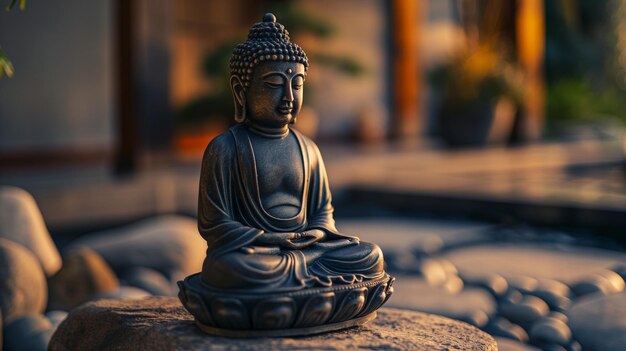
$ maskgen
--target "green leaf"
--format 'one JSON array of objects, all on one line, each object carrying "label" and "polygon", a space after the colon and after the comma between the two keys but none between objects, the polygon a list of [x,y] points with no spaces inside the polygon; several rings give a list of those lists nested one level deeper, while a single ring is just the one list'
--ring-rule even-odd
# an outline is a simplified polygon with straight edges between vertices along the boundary
[{"label": "green leaf", "polygon": [[223,43],[213,50],[203,59],[202,66],[203,71],[207,77],[214,78],[225,77],[226,81],[230,79],[229,61],[233,51],[237,44],[237,43],[242,42],[246,38],[237,38],[234,40],[230,40]]},{"label": "green leaf", "polygon": [[6,11],[11,11],[13,7],[14,7],[17,1],[18,0],[12,0],[6,8]]},{"label": "green leaf", "polygon": [[[10,11],[13,9],[17,2],[17,0],[11,0],[11,1],[7,6],[5,9],[7,10],[5,11]],[[26,5],[26,0],[20,0],[20,7],[19,5],[20,10],[24,10]]]},{"label": "green leaf", "polygon": [[10,60],[2,50],[0,47],[0,77],[2,77],[4,72],[9,77],[13,77],[14,70],[13,66]]}]

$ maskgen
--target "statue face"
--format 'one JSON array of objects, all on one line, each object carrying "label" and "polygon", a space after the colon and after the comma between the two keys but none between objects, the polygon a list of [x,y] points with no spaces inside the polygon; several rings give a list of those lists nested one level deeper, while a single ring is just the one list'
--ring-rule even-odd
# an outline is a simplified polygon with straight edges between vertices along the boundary
[{"label": "statue face", "polygon": [[281,61],[265,61],[256,66],[250,81],[250,85],[246,91],[246,107],[247,117],[253,122],[261,126],[274,128],[283,127],[295,118],[301,109],[305,74],[304,65],[300,63]]}]

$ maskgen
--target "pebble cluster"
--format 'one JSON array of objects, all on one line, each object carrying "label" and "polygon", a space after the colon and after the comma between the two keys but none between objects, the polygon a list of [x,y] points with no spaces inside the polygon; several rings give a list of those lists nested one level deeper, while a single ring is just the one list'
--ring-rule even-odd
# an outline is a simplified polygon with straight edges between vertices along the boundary
[{"label": "pebble cluster", "polygon": [[252,73],[255,66],[264,61],[280,61],[297,62],[303,64],[306,72],[309,65],[308,59],[305,53],[297,44],[290,42],[289,33],[282,24],[276,22],[276,17],[272,14],[266,14],[263,21],[253,25],[246,41],[237,45],[233,52],[230,62],[230,73],[240,78],[245,88],[249,86]]},{"label": "pebble cluster", "polygon": [[[578,340],[571,327],[570,314],[573,308],[594,299],[601,301],[611,296],[622,296],[621,305],[615,302],[613,309],[624,308],[626,301],[625,285],[626,262],[597,272],[568,283],[557,280],[527,276],[513,276],[506,278],[499,274],[486,272],[478,274],[456,266],[442,254],[447,248],[443,245],[436,251],[415,248],[409,252],[386,251],[386,260],[390,273],[398,275],[395,297],[388,302],[393,306],[440,314],[473,324],[500,340],[507,340],[499,346],[501,351],[526,350],[555,350],[572,351],[589,350],[619,350],[621,346],[617,348],[607,348],[605,344],[625,333],[617,326],[623,323],[626,316],[609,320],[588,320],[581,312],[572,317],[582,331],[587,330],[595,324],[602,322],[606,330],[614,329],[614,334],[604,331],[604,338],[586,333],[585,340]],[[479,304],[475,300],[475,288],[484,291]],[[408,288],[413,291],[403,295],[402,288]],[[431,301],[424,295],[434,295]],[[458,309],[459,301],[465,307]]]},{"label": "pebble cluster", "polygon": [[187,217],[167,216],[148,220],[115,232],[104,232],[88,235],[76,241],[65,250],[61,261],[61,255],[51,239],[38,208],[32,196],[24,190],[12,187],[0,187],[0,219],[5,214],[13,220],[0,222],[0,350],[8,351],[21,350],[47,350],[51,339],[58,326],[66,319],[69,311],[86,302],[102,299],[141,299],[151,296],[176,296],[177,290],[175,282],[182,277],[192,273],[203,264],[205,242],[198,236],[195,221]]}]

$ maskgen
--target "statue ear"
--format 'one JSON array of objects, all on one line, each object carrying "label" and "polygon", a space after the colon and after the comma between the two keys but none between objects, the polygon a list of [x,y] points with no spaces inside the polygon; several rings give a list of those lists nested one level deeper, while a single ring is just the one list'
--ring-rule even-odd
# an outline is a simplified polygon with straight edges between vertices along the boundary
[{"label": "statue ear", "polygon": [[235,107],[235,120],[237,123],[241,123],[245,121],[246,117],[246,105],[245,92],[243,84],[238,76],[232,74],[230,81],[230,85]]}]

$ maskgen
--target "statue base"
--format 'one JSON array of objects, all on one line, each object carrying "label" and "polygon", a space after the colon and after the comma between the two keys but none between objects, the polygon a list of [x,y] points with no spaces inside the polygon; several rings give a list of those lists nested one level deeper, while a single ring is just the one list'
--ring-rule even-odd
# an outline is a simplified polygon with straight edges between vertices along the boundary
[{"label": "statue base", "polygon": [[224,329],[207,326],[196,320],[195,323],[198,328],[204,332],[211,335],[235,338],[248,338],[271,337],[283,337],[302,336],[319,334],[348,328],[362,325],[375,319],[377,314],[374,312],[365,316],[356,318],[346,321],[309,327],[272,330],[242,330]]},{"label": "statue base", "polygon": [[202,282],[198,273],[179,282],[179,298],[184,306],[195,318],[196,324],[203,332],[214,335],[232,337],[267,337],[298,336],[316,334],[357,326],[373,320],[376,316],[376,310],[384,304],[393,292],[393,277],[386,275],[379,279],[348,285],[340,285],[324,288],[314,288],[283,292],[265,293],[252,293],[243,291],[221,290],[213,288]]}]

